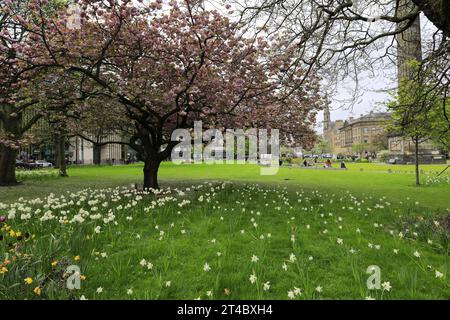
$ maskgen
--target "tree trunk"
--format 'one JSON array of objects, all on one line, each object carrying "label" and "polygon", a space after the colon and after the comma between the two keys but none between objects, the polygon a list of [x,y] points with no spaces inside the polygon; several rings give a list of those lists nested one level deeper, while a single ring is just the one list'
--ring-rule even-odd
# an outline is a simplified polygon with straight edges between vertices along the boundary
[{"label": "tree trunk", "polygon": [[439,29],[443,31],[443,32],[448,38],[450,35],[450,2],[447,0],[412,0],[424,13],[427,18]]},{"label": "tree trunk", "polygon": [[415,139],[414,141],[415,145],[415,170],[416,186],[420,186],[420,179],[419,162],[419,139]]},{"label": "tree trunk", "polygon": [[58,133],[55,138],[55,146],[54,144],[55,152],[55,168],[60,170],[59,171],[59,175],[62,177],[68,177],[67,170],[67,165],[65,155],[66,157],[66,135],[61,133]]},{"label": "tree trunk", "polygon": [[59,169],[60,167],[60,156],[59,139],[59,135],[57,134],[55,134],[54,138],[54,142],[53,149],[54,147],[55,165],[55,169]]},{"label": "tree trunk", "polygon": [[158,172],[161,161],[156,159],[149,159],[145,161],[144,170],[143,168],[144,174],[144,190],[151,189],[159,189],[158,178]]},{"label": "tree trunk", "polygon": [[101,146],[96,144],[94,144],[93,147],[93,163],[96,165],[101,165]]},{"label": "tree trunk", "polygon": [[15,173],[16,162],[17,150],[0,145],[0,185],[12,185],[17,184]]},{"label": "tree trunk", "polygon": [[66,156],[66,136],[62,133],[59,137],[57,145],[58,149],[58,165],[61,178],[62,177],[68,177],[67,168],[67,164],[65,154]]}]

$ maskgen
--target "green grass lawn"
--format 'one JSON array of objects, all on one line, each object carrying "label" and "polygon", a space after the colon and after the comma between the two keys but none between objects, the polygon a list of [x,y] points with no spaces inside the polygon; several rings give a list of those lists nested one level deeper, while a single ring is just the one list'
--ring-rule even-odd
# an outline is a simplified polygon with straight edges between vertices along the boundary
[{"label": "green grass lawn", "polygon": [[[450,208],[449,183],[426,185],[418,188],[414,186],[414,166],[394,166],[378,164],[347,164],[349,171],[335,171],[282,167],[276,176],[260,176],[260,167],[252,165],[184,165],[180,166],[169,163],[163,163],[160,170],[161,186],[185,185],[213,180],[244,182],[256,182],[274,185],[280,184],[295,190],[301,188],[311,190],[320,190],[341,193],[348,191],[362,196],[367,195],[378,197],[384,196],[392,200],[411,198],[427,206],[438,207],[445,209]],[[11,188],[0,188],[0,202],[13,201],[20,197],[29,198],[67,191],[75,191],[88,187],[99,188],[112,187],[120,185],[142,184],[142,165],[133,165],[131,166],[73,167],[69,170],[70,178],[66,179],[37,179],[25,180],[20,186]],[[431,176],[435,176],[444,169],[446,165],[423,165],[420,169]],[[450,169],[444,176],[448,180],[450,176]]]},{"label": "green grass lawn", "polygon": [[[10,216],[1,226],[0,257],[0,299],[111,299],[366,299],[450,299],[450,284],[448,276],[450,187],[447,178],[418,188],[413,186],[414,174],[394,172],[409,170],[409,166],[397,171],[395,167],[370,164],[351,164],[348,171],[335,171],[283,168],[274,176],[259,176],[259,167],[247,165],[241,166],[176,165],[164,164],[161,169],[162,192],[156,195],[141,194],[128,186],[141,181],[141,166],[93,167],[76,167],[69,169],[70,178],[55,178],[53,174],[25,177],[23,183],[15,188],[0,188],[0,215]],[[81,289],[70,291],[65,287],[69,265],[79,265],[82,277]],[[366,284],[368,267],[374,265],[381,269],[381,290],[369,290]],[[442,170],[445,166],[422,166],[425,171],[434,172]]]}]

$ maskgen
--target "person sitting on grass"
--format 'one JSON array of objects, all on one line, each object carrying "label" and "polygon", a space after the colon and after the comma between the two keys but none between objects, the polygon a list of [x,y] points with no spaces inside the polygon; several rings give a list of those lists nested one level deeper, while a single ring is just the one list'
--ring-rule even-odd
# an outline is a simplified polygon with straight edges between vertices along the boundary
[{"label": "person sitting on grass", "polygon": [[328,159],[325,163],[325,168],[332,168],[332,164],[330,159]]},{"label": "person sitting on grass", "polygon": [[341,169],[343,169],[347,170],[347,169],[346,165],[344,161],[342,161],[341,164]]}]

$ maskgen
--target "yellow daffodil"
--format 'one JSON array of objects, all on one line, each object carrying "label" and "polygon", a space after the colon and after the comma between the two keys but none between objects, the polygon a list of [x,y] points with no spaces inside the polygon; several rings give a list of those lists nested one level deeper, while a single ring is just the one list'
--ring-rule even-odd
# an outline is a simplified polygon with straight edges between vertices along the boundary
[{"label": "yellow daffodil", "polygon": [[56,267],[57,266],[59,262],[56,260],[52,262],[51,265],[52,267]]},{"label": "yellow daffodil", "polygon": [[85,279],[86,281],[86,276],[82,275],[81,274],[80,279],[84,281]]},{"label": "yellow daffodil", "polygon": [[79,261],[81,259],[79,255],[75,256],[74,259],[75,261]]},{"label": "yellow daffodil", "polygon": [[41,296],[41,288],[39,287],[35,287],[33,291],[35,294],[39,296],[40,294]]},{"label": "yellow daffodil", "polygon": [[9,232],[9,236],[12,237],[16,236],[15,235],[14,229],[13,231],[12,228]]},{"label": "yellow daffodil", "polygon": [[24,279],[24,282],[29,285],[33,283],[33,279],[30,277],[28,277]]},{"label": "yellow daffodil", "polygon": [[8,269],[6,267],[2,267],[1,269],[0,267],[0,274],[4,274],[8,272]]}]

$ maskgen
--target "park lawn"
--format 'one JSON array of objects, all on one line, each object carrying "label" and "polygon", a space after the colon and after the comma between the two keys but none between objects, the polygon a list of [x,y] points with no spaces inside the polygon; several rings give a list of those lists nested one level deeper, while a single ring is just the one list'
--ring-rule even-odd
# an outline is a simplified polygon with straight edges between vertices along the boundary
[{"label": "park lawn", "polygon": [[[450,210],[449,183],[441,183],[422,186],[418,188],[414,186],[414,166],[397,166],[377,164],[347,164],[350,170],[346,171],[336,170],[336,171],[282,167],[277,175],[271,176],[260,176],[260,167],[253,165],[208,165],[204,164],[188,165],[176,165],[169,163],[163,163],[160,170],[161,186],[187,185],[204,181],[214,181],[255,182],[276,185],[280,184],[296,190],[300,187],[309,190],[320,190],[339,193],[348,191],[362,196],[367,195],[378,197],[386,197],[392,201],[412,199],[430,207]],[[28,198],[66,191],[77,191],[86,187],[99,188],[112,187],[120,185],[142,184],[142,165],[131,165],[129,166],[87,166],[73,167],[69,169],[70,178],[26,180],[20,186],[9,188],[0,188],[0,202],[13,201],[20,197]],[[420,168],[431,177],[435,176],[447,166],[443,165],[424,165]],[[449,182],[450,170],[443,175]],[[427,180],[422,174],[423,183]]]},{"label": "park lawn", "polygon": [[[0,189],[0,213],[9,217],[0,230],[4,239],[0,241],[0,270],[7,268],[0,276],[0,299],[242,299],[450,299],[450,287],[448,272],[449,234],[448,228],[449,185],[439,184],[417,188],[412,186],[414,176],[409,174],[370,172],[352,168],[348,171],[334,171],[282,168],[277,176],[259,176],[259,168],[255,166],[179,166],[164,164],[161,170],[162,185],[171,187],[156,195],[141,194],[128,186],[141,180],[141,166],[93,167],[75,167],[70,170],[71,178],[40,177],[26,180],[18,187]],[[67,269],[71,265],[79,265],[82,276],[81,290],[66,290]],[[367,270],[372,265],[379,266],[384,290],[367,290]],[[216,182],[221,180],[233,181],[228,183]]]}]

